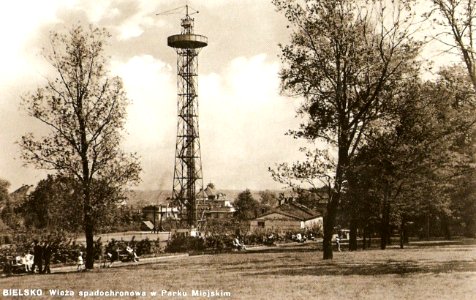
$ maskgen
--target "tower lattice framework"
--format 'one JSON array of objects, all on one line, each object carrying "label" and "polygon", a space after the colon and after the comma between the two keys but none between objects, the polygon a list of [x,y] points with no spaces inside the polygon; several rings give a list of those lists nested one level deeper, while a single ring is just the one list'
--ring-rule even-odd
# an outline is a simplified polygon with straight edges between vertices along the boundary
[{"label": "tower lattice framework", "polygon": [[203,180],[200,149],[199,128],[199,113],[198,108],[197,85],[198,55],[199,51],[209,43],[205,36],[199,35],[193,33],[194,21],[190,16],[188,10],[188,6],[186,6],[186,15],[181,21],[181,34],[169,36],[167,41],[169,46],[175,49],[177,54],[177,84],[178,94],[177,109],[178,115],[173,188],[172,199],[173,203],[178,204],[182,212],[186,212],[186,217],[187,221],[190,226],[197,226],[197,202],[198,194],[203,188]]}]

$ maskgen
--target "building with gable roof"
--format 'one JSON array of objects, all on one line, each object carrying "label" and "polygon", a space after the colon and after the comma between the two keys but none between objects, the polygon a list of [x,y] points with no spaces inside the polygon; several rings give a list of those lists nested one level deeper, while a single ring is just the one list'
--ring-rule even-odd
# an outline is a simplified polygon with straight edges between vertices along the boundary
[{"label": "building with gable roof", "polygon": [[197,203],[197,210],[201,215],[199,219],[205,220],[214,219],[231,219],[235,211],[231,201],[227,199],[226,194],[217,191],[213,183],[209,183],[206,188],[199,193],[200,197]]},{"label": "building with gable roof", "polygon": [[280,232],[297,231],[308,229],[318,226],[319,227],[323,227],[323,218],[320,212],[310,209],[305,206],[295,202],[290,199],[284,199],[279,206],[269,211],[250,221],[250,231],[257,231],[261,230],[268,231],[276,231]]}]

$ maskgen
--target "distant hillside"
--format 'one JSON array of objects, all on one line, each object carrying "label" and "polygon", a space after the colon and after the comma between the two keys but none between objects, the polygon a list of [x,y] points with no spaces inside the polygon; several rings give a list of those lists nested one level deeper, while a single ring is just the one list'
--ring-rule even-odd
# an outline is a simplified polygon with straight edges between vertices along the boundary
[{"label": "distant hillside", "polygon": [[[137,207],[141,207],[149,205],[157,205],[161,204],[163,205],[167,204],[167,198],[170,198],[172,194],[172,190],[131,190],[126,193],[127,198],[127,205],[131,205]],[[234,201],[242,190],[218,190],[218,192],[226,194],[228,199],[231,201]],[[260,200],[260,195],[258,194],[262,191],[251,191],[252,195],[256,200]],[[283,190],[271,190],[278,196]]]}]

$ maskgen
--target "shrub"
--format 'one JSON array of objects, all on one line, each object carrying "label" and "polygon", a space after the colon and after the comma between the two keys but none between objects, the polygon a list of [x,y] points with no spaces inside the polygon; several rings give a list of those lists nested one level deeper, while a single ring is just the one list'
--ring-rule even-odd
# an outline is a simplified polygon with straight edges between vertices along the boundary
[{"label": "shrub", "polygon": [[205,250],[205,243],[203,238],[199,237],[184,236],[178,235],[174,235],[169,241],[165,250],[167,252],[199,252]]},{"label": "shrub", "polygon": [[156,246],[147,238],[145,239],[140,241],[136,243],[136,253],[139,257],[140,256],[148,254],[151,254],[155,252],[153,248],[156,248],[152,246]]}]

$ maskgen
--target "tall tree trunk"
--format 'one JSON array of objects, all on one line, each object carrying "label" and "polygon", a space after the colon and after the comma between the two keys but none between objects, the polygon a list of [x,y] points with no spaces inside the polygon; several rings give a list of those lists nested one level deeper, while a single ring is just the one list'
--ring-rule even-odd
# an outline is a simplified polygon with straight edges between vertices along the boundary
[{"label": "tall tree trunk", "polygon": [[444,233],[445,238],[446,240],[450,240],[451,238],[451,234],[449,218],[444,214],[443,213],[441,217],[442,223],[442,229]]},{"label": "tall tree trunk", "polygon": [[80,151],[82,167],[82,178],[81,182],[83,195],[83,213],[84,227],[86,242],[86,261],[85,265],[86,269],[94,269],[94,229],[93,208],[91,202],[91,184],[92,180],[89,165],[88,151],[89,145],[87,139],[87,128],[85,120],[85,114],[83,110],[83,102],[84,100],[81,95],[78,95],[76,113],[78,118],[80,133]]},{"label": "tall tree trunk", "polygon": [[366,241],[367,243],[366,239],[368,232],[367,226],[366,225],[363,229],[363,238],[362,249],[365,250],[366,248]]},{"label": "tall tree trunk", "polygon": [[405,227],[405,221],[403,217],[402,218],[400,226],[399,235],[400,233],[400,248],[403,249],[404,247],[404,243]]},{"label": "tall tree trunk", "polygon": [[323,245],[323,259],[332,259],[333,257],[332,237],[334,229],[337,209],[337,203],[331,199],[327,206],[327,211],[324,218],[324,227],[323,232],[324,230]]},{"label": "tall tree trunk", "polygon": [[94,222],[92,214],[91,200],[90,189],[90,185],[86,183],[84,189],[84,229],[86,241],[86,256],[85,265],[86,269],[94,269]]},{"label": "tall tree trunk", "polygon": [[380,241],[380,249],[385,250],[389,240],[389,215],[390,213],[388,205],[386,198],[384,201],[384,205],[382,214],[380,233],[381,236]]},{"label": "tall tree trunk", "polygon": [[428,210],[426,217],[426,240],[429,240],[430,238],[430,211]]},{"label": "tall tree trunk", "polygon": [[382,218],[381,230],[380,235],[381,235],[380,240],[380,248],[383,250],[385,250],[387,245],[387,232],[385,224],[385,222]]},{"label": "tall tree trunk", "polygon": [[349,247],[349,251],[356,251],[358,246],[357,245],[357,221],[355,217],[354,216],[351,220],[350,225],[350,232]]},{"label": "tall tree trunk", "polygon": [[390,205],[389,201],[390,197],[390,190],[388,182],[386,182],[384,189],[383,201],[382,208],[382,214],[380,228],[380,249],[385,250],[387,245],[390,244]]},{"label": "tall tree trunk", "polygon": [[86,256],[85,265],[86,269],[93,269],[94,267],[94,228],[93,224],[89,223],[90,224],[85,224],[86,247]]},{"label": "tall tree trunk", "polygon": [[392,245],[392,243],[391,236],[392,238],[391,232],[392,234],[391,229],[391,227],[389,223],[389,220],[386,227],[387,228],[386,237],[387,241],[386,242],[387,246]]},{"label": "tall tree trunk", "polygon": [[324,227],[323,250],[323,259],[333,259],[332,242],[332,237],[334,229],[337,214],[337,210],[341,199],[341,191],[342,185],[344,178],[344,171],[347,167],[348,163],[348,155],[349,143],[347,142],[347,138],[344,133],[339,138],[339,145],[344,145],[341,147],[339,147],[338,154],[338,160],[336,170],[336,175],[335,179],[334,188],[331,192],[327,206],[327,211],[324,220]]}]

